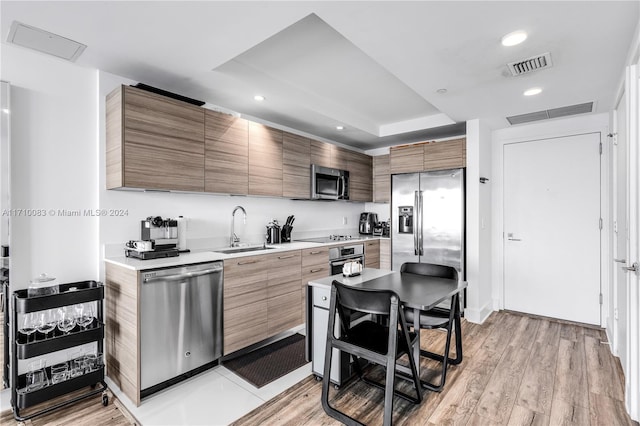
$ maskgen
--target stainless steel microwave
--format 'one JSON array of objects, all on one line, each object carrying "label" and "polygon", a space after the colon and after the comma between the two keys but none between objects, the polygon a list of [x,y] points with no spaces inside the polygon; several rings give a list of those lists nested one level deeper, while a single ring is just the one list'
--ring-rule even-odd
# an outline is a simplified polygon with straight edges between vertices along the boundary
[{"label": "stainless steel microwave", "polygon": [[313,164],[311,167],[311,199],[337,200],[349,200],[349,173],[348,171],[324,167]]}]

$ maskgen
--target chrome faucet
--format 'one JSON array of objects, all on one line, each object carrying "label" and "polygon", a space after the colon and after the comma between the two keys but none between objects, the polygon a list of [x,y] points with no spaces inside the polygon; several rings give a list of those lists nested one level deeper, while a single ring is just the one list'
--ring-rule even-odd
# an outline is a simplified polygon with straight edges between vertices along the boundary
[{"label": "chrome faucet", "polygon": [[245,209],[241,206],[236,206],[233,210],[232,212],[230,238],[230,247],[234,247],[238,246],[240,241],[239,237],[235,234],[234,230],[235,218],[235,214],[237,210],[241,210],[243,214],[243,223],[246,224],[247,215]]}]

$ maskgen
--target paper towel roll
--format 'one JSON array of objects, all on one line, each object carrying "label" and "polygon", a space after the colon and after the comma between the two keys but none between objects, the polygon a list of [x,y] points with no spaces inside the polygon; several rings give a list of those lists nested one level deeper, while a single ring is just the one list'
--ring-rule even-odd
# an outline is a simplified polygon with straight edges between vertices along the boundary
[{"label": "paper towel roll", "polygon": [[187,250],[187,220],[182,216],[177,217],[178,231],[178,247],[177,245],[178,250]]}]

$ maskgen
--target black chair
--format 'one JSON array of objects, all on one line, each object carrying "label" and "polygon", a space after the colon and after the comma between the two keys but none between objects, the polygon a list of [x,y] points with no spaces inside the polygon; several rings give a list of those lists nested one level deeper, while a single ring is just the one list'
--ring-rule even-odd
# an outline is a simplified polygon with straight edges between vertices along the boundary
[{"label": "black chair", "polygon": [[[347,425],[361,425],[362,423],[331,406],[328,399],[330,384],[332,352],[334,348],[349,354],[355,370],[361,380],[385,390],[384,409],[384,425],[392,425],[393,399],[394,394],[416,404],[422,402],[422,393],[412,349],[414,344],[418,344],[415,333],[409,333],[398,296],[394,292],[387,290],[372,290],[347,286],[333,280],[330,303],[327,339],[321,400],[324,411],[330,416]],[[396,360],[404,354],[408,355],[410,365],[413,376],[413,383],[416,393],[416,398],[395,389]],[[384,385],[364,377],[358,358],[362,358],[386,368],[386,377]],[[355,312],[372,315],[377,318],[366,319],[352,323],[348,318]],[[339,337],[335,337],[336,312],[339,316],[341,332]],[[386,321],[377,321],[382,317]]]},{"label": "black chair", "polygon": [[[442,362],[441,380],[439,385],[423,381],[421,382],[423,387],[430,390],[440,392],[443,388],[445,383],[447,368],[449,364],[455,365],[460,363],[463,358],[460,312],[458,293],[451,298],[451,304],[449,309],[437,307],[428,311],[420,311],[419,325],[421,329],[436,329],[443,328],[447,330],[447,334],[444,355],[420,349],[420,355],[432,359]],[[410,263],[404,263],[401,267],[400,272],[405,273],[458,280],[458,274],[455,268],[448,266],[426,263]],[[405,318],[409,326],[414,326],[414,310],[405,308]],[[450,358],[449,354],[451,343],[451,338],[455,328],[455,342],[456,358]]]}]

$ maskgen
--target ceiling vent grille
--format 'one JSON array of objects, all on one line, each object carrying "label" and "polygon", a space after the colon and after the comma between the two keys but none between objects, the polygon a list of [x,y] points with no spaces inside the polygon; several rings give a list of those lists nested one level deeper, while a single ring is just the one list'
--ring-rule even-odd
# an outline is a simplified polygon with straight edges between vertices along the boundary
[{"label": "ceiling vent grille", "polygon": [[512,116],[506,118],[511,125],[521,124],[531,122],[580,114],[593,112],[593,102],[589,102],[587,103],[579,104],[534,112],[530,113]]},{"label": "ceiling vent grille", "polygon": [[15,21],[13,21],[7,39],[8,42],[74,62],[83,52],[87,46],[77,42],[47,31]]},{"label": "ceiling vent grille", "polygon": [[507,64],[512,76],[516,76],[533,72],[542,69],[549,68],[553,65],[551,60],[551,56],[549,52],[543,54],[524,59],[516,62],[512,62]]}]

